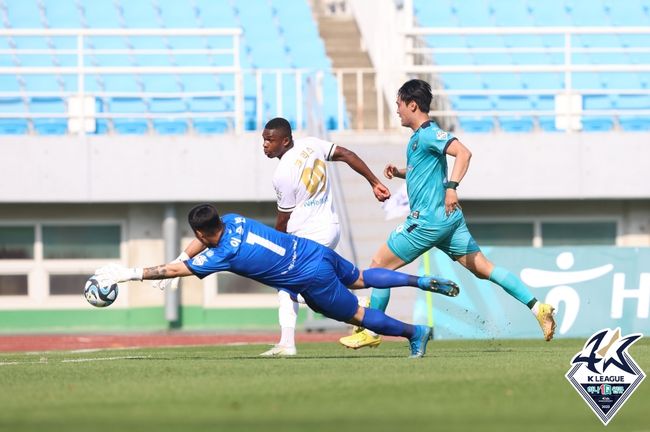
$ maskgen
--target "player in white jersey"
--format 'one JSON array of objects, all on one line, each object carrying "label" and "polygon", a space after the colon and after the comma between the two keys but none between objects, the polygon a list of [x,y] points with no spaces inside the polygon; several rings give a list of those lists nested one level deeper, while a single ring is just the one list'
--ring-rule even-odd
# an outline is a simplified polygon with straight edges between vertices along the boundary
[{"label": "player in white jersey", "polygon": [[[275,118],[266,123],[263,133],[263,150],[267,157],[281,159],[273,175],[273,183],[277,196],[277,206],[278,210],[275,229],[313,240],[332,249],[337,246],[340,236],[339,220],[334,205],[326,161],[343,161],[367,180],[371,186],[375,197],[382,202],[390,197],[390,192],[354,152],[330,142],[313,137],[307,137],[294,140],[289,122],[283,118]],[[288,356],[296,354],[295,341],[295,329],[300,298],[293,298],[288,291],[280,289],[278,293],[279,299],[279,320],[281,328],[281,338],[279,343],[269,350],[260,355],[264,356]]]}]

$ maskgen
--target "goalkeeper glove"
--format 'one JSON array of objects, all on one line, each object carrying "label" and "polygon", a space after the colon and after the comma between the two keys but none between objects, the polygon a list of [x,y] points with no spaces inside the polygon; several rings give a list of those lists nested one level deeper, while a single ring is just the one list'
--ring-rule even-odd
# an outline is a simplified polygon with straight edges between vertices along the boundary
[{"label": "goalkeeper glove", "polygon": [[142,281],[143,277],[143,268],[128,268],[124,266],[116,264],[110,264],[100,268],[95,271],[95,275],[112,280],[117,283],[128,281]]}]

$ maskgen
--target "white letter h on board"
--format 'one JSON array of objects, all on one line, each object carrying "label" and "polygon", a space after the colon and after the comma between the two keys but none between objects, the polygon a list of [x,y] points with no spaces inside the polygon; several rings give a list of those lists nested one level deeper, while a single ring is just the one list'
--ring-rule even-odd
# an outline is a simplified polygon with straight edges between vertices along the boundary
[{"label": "white letter h on board", "polygon": [[625,289],[625,273],[615,273],[613,279],[613,284],[611,308],[611,318],[617,319],[623,317],[623,304],[625,299],[637,299],[637,318],[648,318],[650,310],[650,273],[641,273],[639,280],[639,289]]}]

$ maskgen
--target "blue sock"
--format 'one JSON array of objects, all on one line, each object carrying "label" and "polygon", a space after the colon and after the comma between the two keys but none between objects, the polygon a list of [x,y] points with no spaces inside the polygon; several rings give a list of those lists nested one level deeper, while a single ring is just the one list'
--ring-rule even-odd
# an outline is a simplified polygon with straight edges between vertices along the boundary
[{"label": "blue sock", "polygon": [[363,278],[366,287],[383,288],[388,288],[402,286],[411,286],[418,287],[418,277],[395,271],[382,268],[371,268],[363,271]]},{"label": "blue sock", "polygon": [[489,280],[499,285],[509,294],[530,308],[536,300],[525,284],[516,276],[504,268],[495,266],[489,277]]},{"label": "blue sock", "polygon": [[413,335],[415,330],[413,325],[408,324],[387,316],[384,312],[376,309],[366,308],[365,311],[364,317],[361,323],[363,327],[372,331],[378,334],[392,336],[402,336],[410,339]]}]

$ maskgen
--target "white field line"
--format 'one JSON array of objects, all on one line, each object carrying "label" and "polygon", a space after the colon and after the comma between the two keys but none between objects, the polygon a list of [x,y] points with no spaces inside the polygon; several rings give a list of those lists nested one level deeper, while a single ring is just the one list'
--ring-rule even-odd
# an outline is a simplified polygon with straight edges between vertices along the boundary
[{"label": "white field line", "polygon": [[[94,361],[110,361],[114,360],[137,359],[142,359],[151,358],[151,356],[117,356],[115,357],[109,357],[89,358],[67,359],[58,360],[52,362],[65,363],[91,362]],[[37,361],[14,361],[0,362],[0,366],[6,366],[28,364],[47,364],[49,359],[43,358]]]},{"label": "white field line", "polygon": [[66,359],[61,360],[60,362],[63,363],[89,362],[96,361],[110,361],[114,360],[135,359],[142,359],[151,358],[151,356],[119,356],[115,357],[91,358]]}]

